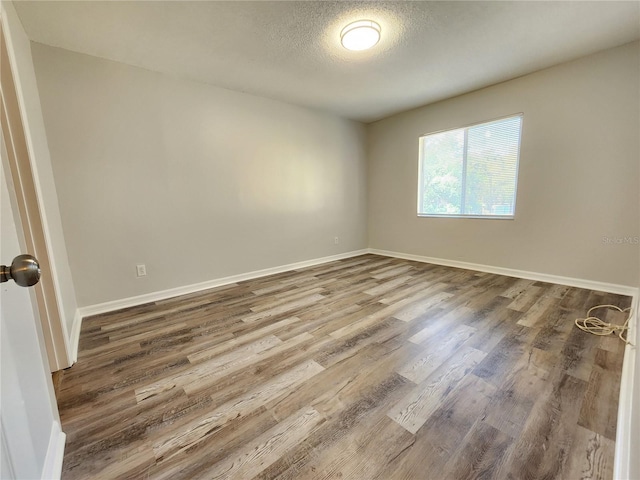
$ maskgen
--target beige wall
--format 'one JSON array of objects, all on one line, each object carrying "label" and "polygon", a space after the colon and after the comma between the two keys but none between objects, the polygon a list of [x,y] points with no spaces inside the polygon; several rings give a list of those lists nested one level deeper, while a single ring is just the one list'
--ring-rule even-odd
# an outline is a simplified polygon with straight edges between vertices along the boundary
[{"label": "beige wall", "polygon": [[[397,115],[370,125],[368,130],[369,166],[369,246],[378,249],[632,286],[638,285],[639,246],[635,244],[605,244],[603,238],[638,237],[639,233],[639,107],[640,103],[639,46],[636,42],[461,96]],[[460,126],[524,111],[520,167],[515,220],[418,218],[416,214],[418,138],[421,134]]]},{"label": "beige wall", "polygon": [[[61,316],[68,336],[70,336],[77,306],[73,279],[69,265],[68,256],[50,155],[30,47],[30,43],[11,2],[2,2],[3,25],[10,44],[9,50],[16,63],[13,72],[26,135],[43,223],[53,276],[56,282],[55,288]],[[12,259],[2,259],[4,263]]]},{"label": "beige wall", "polygon": [[[310,110],[164,75],[39,44],[31,44],[71,266],[80,307],[262,269],[366,248],[366,185],[365,128],[361,124]],[[148,277],[136,278],[135,264],[146,264]]]}]

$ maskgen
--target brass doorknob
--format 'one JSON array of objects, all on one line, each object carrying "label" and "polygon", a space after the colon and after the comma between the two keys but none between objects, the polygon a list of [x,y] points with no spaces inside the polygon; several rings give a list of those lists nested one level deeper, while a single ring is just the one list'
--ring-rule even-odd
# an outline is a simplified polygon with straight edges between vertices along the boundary
[{"label": "brass doorknob", "polygon": [[28,254],[22,254],[13,259],[11,266],[0,265],[0,283],[13,279],[19,286],[25,287],[29,287],[37,284],[41,276],[41,272],[39,264],[36,258]]}]

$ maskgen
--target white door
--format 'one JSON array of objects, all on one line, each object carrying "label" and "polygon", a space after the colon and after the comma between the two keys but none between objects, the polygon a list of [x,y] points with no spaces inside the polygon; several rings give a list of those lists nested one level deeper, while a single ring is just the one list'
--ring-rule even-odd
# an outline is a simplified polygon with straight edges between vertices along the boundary
[{"label": "white door", "polygon": [[[31,289],[17,286],[13,281],[0,283],[0,451],[0,479],[34,479],[59,477],[64,446],[64,435],[61,431],[51,376],[43,347],[43,337]],[[0,177],[0,263],[9,265],[15,256],[23,253],[24,242],[14,214],[16,205],[10,178],[5,175],[6,162],[3,160]],[[6,151],[0,136],[0,152],[6,160]]]}]

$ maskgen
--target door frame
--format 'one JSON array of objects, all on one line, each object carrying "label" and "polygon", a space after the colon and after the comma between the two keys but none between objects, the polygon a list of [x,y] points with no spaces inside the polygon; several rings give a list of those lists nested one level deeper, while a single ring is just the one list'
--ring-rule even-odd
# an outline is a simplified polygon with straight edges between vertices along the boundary
[{"label": "door frame", "polygon": [[[27,251],[38,259],[41,269],[41,281],[34,286],[39,318],[41,323],[50,371],[56,371],[71,366],[72,362],[69,345],[69,337],[61,314],[62,310],[52,269],[51,255],[46,239],[41,204],[36,187],[15,81],[3,26],[0,21],[0,98],[0,125],[6,148],[8,169],[14,186],[21,224],[24,234]],[[13,259],[0,259],[4,262],[9,262]]]}]

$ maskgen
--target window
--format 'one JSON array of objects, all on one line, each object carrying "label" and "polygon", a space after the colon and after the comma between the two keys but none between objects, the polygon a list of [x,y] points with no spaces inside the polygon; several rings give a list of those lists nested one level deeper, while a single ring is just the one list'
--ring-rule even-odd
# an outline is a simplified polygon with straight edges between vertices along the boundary
[{"label": "window", "polygon": [[428,134],[420,138],[418,201],[418,216],[502,218],[514,218],[522,118],[522,114],[458,129]]}]

